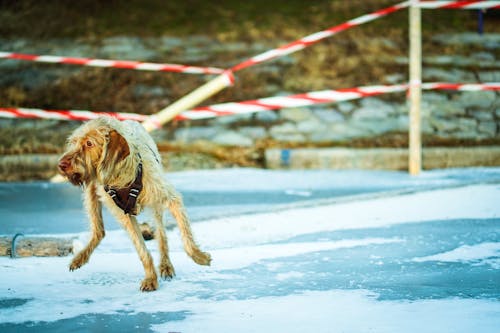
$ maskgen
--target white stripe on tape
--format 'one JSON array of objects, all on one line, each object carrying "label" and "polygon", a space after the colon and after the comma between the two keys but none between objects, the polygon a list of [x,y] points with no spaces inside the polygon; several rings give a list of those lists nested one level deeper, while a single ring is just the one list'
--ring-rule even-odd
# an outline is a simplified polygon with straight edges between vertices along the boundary
[{"label": "white stripe on tape", "polygon": [[4,118],[17,118],[17,116],[11,112],[0,109],[0,116]]},{"label": "white stripe on tape", "polygon": [[186,73],[192,73],[196,74],[203,73],[206,71],[200,68],[190,67],[185,67],[185,68],[181,70]]},{"label": "white stripe on tape", "polygon": [[273,49],[251,58],[252,61],[257,62],[261,62],[265,61],[274,57],[280,56],[282,53],[277,49]]},{"label": "white stripe on tape", "polygon": [[478,3],[474,3],[468,4],[461,8],[468,9],[478,9],[491,8],[491,7],[500,5],[500,1],[485,1]]},{"label": "white stripe on tape", "polygon": [[217,116],[217,113],[212,111],[185,111],[181,113],[180,116],[191,119],[195,120],[196,119],[200,119],[211,118]]},{"label": "white stripe on tape", "polygon": [[362,94],[355,92],[340,92],[332,90],[327,90],[323,91],[320,91],[308,93],[307,95],[317,99],[325,99],[333,101],[338,101],[345,100],[354,99],[358,98],[362,96]]},{"label": "white stripe on tape", "polygon": [[213,105],[209,107],[212,110],[220,112],[228,112],[245,113],[257,111],[266,110],[267,108],[261,106],[253,105],[240,104],[240,103],[233,102],[231,103],[225,103]]},{"label": "white stripe on tape", "polygon": [[259,102],[263,104],[276,105],[278,105],[284,108],[285,107],[290,107],[308,105],[315,103],[312,101],[307,99],[286,97],[286,96],[282,97],[278,96],[279,97],[273,97],[260,99]]},{"label": "white stripe on tape", "polygon": [[59,56],[43,55],[37,57],[37,61],[44,62],[52,63],[56,63],[61,62],[64,58]]},{"label": "white stripe on tape", "polygon": [[376,93],[381,92],[379,93],[392,92],[403,91],[407,89],[407,85],[396,85],[394,86],[378,86],[362,87],[358,88],[358,90],[364,93]]},{"label": "white stripe on tape", "polygon": [[[141,63],[136,66],[137,69],[144,70],[157,71],[162,70],[165,66],[161,64],[149,63]],[[179,67],[181,67],[180,65]]]},{"label": "white stripe on tape", "polygon": [[100,117],[98,116],[102,116],[100,114],[89,111],[83,110],[71,110],[68,114],[74,117],[84,117],[88,119],[94,119]]},{"label": "white stripe on tape", "polygon": [[110,67],[114,66],[116,62],[111,60],[99,59],[93,59],[88,62],[87,65],[91,66],[100,67]]},{"label": "white stripe on tape", "polygon": [[330,36],[334,33],[330,31],[319,31],[321,32],[314,33],[305,37],[304,37],[301,39],[299,39],[303,42],[309,43],[310,42],[314,42]]},{"label": "white stripe on tape", "polygon": [[382,15],[372,13],[372,14],[363,15],[363,16],[347,21],[347,23],[351,24],[358,25],[368,22],[377,18]]}]

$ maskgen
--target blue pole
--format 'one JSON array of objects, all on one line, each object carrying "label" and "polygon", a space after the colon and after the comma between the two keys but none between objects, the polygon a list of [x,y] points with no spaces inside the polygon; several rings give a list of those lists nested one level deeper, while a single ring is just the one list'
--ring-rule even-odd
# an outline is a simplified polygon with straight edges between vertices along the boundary
[{"label": "blue pole", "polygon": [[483,34],[484,28],[483,11],[484,10],[479,9],[478,12],[478,32],[481,36]]}]

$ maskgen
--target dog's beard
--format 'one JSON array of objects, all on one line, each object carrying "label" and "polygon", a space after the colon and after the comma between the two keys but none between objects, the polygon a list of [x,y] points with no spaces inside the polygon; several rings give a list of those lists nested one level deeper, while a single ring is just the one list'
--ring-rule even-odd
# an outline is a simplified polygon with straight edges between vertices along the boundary
[{"label": "dog's beard", "polygon": [[81,186],[83,183],[83,179],[81,174],[79,173],[74,173],[70,175],[67,175],[68,180],[74,185],[77,186]]}]

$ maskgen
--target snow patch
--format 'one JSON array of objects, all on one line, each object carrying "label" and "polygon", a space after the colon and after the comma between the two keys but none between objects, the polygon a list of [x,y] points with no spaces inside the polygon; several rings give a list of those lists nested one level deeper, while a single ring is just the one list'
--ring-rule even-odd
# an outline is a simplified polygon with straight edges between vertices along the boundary
[{"label": "snow patch", "polygon": [[487,264],[496,269],[500,269],[500,243],[496,242],[488,242],[470,246],[471,245],[465,245],[457,248],[451,251],[429,256],[422,257],[413,259],[414,262],[426,262],[430,261],[453,262],[460,262],[465,263],[469,262],[473,264]]},{"label": "snow patch", "polygon": [[300,272],[295,271],[291,271],[291,272],[284,273],[280,273],[275,276],[276,280],[281,281],[287,280],[290,279],[296,279],[303,278],[305,274]]},{"label": "snow patch", "polygon": [[284,297],[265,297],[248,300],[227,300],[208,304],[194,300],[191,304],[195,314],[184,320],[158,325],[153,325],[152,329],[157,332],[237,332],[241,333],[252,332],[319,332],[385,332],[389,333],[412,332],[497,332],[499,323],[498,314],[500,307],[498,302],[482,300],[429,300],[413,302],[402,302],[390,301],[380,302],[375,300],[377,295],[364,290],[354,291],[344,291],[335,290],[322,292],[311,291]]},{"label": "snow patch", "polygon": [[386,197],[363,201],[339,203],[331,205],[292,209],[284,211],[247,215],[203,221],[193,225],[200,244],[218,248],[267,243],[274,241],[285,240],[300,235],[340,230],[382,227],[396,224],[443,220],[475,218],[495,218],[500,217],[500,187],[496,185],[477,185],[467,187],[410,194],[393,197]]}]

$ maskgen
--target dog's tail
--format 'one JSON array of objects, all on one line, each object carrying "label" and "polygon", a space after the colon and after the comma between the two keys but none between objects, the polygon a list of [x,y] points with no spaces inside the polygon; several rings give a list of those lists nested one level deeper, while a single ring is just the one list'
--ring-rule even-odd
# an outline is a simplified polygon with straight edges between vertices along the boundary
[{"label": "dog's tail", "polygon": [[186,212],[183,204],[181,195],[177,193],[167,201],[167,205],[171,213],[177,222],[181,235],[186,253],[198,264],[203,265],[210,265],[211,260],[211,256],[207,253],[200,250],[194,239]]}]

